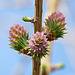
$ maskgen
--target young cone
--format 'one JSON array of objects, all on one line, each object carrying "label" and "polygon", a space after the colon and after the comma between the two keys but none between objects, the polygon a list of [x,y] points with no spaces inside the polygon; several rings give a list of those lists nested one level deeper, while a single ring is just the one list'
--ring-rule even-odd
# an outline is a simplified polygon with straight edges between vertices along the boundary
[{"label": "young cone", "polygon": [[11,48],[12,48],[18,51],[20,51],[20,50],[25,48],[27,46],[27,42],[26,42],[28,39],[28,34],[26,30],[25,30],[23,26],[21,26],[18,24],[13,26],[12,26],[9,31],[9,37],[10,41],[9,39],[10,43],[9,45],[11,45],[10,49]]},{"label": "young cone", "polygon": [[40,59],[41,57],[46,55],[48,50],[47,49],[47,45],[48,47],[46,36],[43,34],[45,33],[37,32],[31,37],[29,44],[30,50],[29,52],[32,54],[33,58],[32,56],[33,59],[35,57]]},{"label": "young cone", "polygon": [[[47,28],[47,32],[45,33],[47,35],[48,41],[53,41],[53,38],[55,40],[59,38],[63,38],[63,36],[64,34],[67,34],[63,31],[66,30],[65,25],[67,24],[65,23],[65,18],[64,15],[61,12],[58,11],[51,14],[51,15],[48,17],[48,19],[46,19],[45,24]],[[51,36],[51,35],[53,33],[54,36]],[[52,37],[54,37],[52,38]],[[51,39],[50,38],[51,38]],[[49,39],[50,39],[50,40]],[[51,40],[52,39],[52,40]]]}]

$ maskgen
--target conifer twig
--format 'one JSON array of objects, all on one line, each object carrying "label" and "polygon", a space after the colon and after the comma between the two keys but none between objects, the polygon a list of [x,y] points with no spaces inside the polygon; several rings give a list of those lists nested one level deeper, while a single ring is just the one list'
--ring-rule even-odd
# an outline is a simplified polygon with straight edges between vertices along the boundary
[{"label": "conifer twig", "polygon": [[[35,0],[35,12],[34,25],[34,33],[38,32],[37,31],[41,32],[42,30],[42,0]],[[36,58],[34,58],[33,61],[33,75],[40,75],[40,70],[41,60],[38,59],[36,62]]]}]

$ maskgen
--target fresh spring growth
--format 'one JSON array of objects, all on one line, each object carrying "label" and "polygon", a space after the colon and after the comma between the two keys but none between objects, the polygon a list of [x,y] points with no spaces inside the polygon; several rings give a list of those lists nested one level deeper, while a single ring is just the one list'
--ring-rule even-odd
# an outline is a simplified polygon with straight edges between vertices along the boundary
[{"label": "fresh spring growth", "polygon": [[30,53],[32,54],[32,58],[36,57],[37,58],[35,59],[40,58],[38,59],[43,58],[41,57],[46,55],[48,50],[47,49],[47,45],[48,47],[46,36],[45,37],[44,33],[40,32],[36,32],[31,38],[29,44],[30,49],[29,52]]},{"label": "fresh spring growth", "polygon": [[34,23],[34,19],[27,16],[23,16],[25,17],[22,17],[22,20],[26,22],[30,22]]},{"label": "fresh spring growth", "polygon": [[[53,13],[47,18],[49,19],[46,19],[45,24],[47,28],[47,32],[45,33],[47,36],[48,40],[52,41],[58,39],[59,38],[63,38],[63,35],[67,33],[64,32],[65,29],[66,31],[65,25],[66,25],[65,21],[65,17],[64,16],[61,12],[58,11]],[[53,35],[51,35],[52,33],[53,31]],[[50,39],[51,36],[52,39]]]},{"label": "fresh spring growth", "polygon": [[24,27],[19,25],[19,24],[15,25],[14,25],[10,28],[9,33],[9,37],[10,41],[9,39],[10,43],[9,45],[11,45],[10,49],[11,48],[12,48],[18,51],[20,51],[20,49],[24,49],[27,45],[26,41],[28,40],[28,35],[29,35],[26,30],[25,28],[24,30]]}]

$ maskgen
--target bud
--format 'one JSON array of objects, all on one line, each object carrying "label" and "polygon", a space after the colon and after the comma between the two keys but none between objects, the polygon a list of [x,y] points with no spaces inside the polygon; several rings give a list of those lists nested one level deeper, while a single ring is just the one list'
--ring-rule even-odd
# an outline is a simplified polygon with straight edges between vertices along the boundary
[{"label": "bud", "polygon": [[32,22],[33,24],[34,20],[34,19],[27,16],[25,16],[21,19],[24,21],[28,22]]}]

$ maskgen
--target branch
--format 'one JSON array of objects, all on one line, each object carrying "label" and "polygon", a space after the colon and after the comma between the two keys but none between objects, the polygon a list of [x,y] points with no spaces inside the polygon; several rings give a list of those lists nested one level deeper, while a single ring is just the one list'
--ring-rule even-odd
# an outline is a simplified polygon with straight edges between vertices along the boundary
[{"label": "branch", "polygon": [[61,64],[51,65],[51,71],[57,70],[63,68],[64,66],[64,64],[60,63]]},{"label": "branch", "polygon": [[[38,32],[37,31],[41,32],[42,30],[42,0],[35,0],[35,12],[34,25],[34,33]],[[40,75],[40,70],[41,60],[38,59],[36,62],[36,58],[34,58],[33,61],[33,75]]]}]

